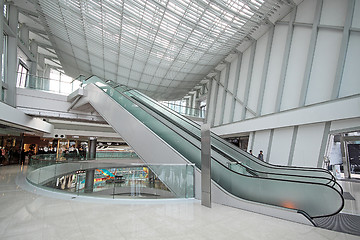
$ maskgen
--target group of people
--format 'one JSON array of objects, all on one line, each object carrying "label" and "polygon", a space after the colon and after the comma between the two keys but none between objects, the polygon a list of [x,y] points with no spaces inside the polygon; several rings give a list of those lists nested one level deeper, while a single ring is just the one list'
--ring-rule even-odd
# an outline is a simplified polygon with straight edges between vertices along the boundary
[{"label": "group of people", "polygon": [[[263,151],[261,149],[257,157],[259,160],[264,161]],[[253,155],[252,150],[251,150],[248,152],[252,155]]]},{"label": "group of people", "polygon": [[16,163],[25,163],[25,158],[27,157],[31,157],[32,153],[32,151],[26,152],[23,150],[17,149],[13,147],[9,148],[4,147],[0,147],[0,164],[3,165],[11,164]]}]

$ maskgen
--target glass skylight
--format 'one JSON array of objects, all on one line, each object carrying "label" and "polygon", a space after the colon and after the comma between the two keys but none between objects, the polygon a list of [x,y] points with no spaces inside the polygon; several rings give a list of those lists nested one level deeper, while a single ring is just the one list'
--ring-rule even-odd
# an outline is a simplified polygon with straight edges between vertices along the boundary
[{"label": "glass skylight", "polygon": [[[101,78],[113,77],[111,80],[124,84],[130,84],[139,89],[149,93],[156,90],[166,89],[155,96],[165,99],[182,97],[212,69],[246,36],[266,18],[270,16],[279,6],[278,1],[250,0],[139,0],[79,0],[38,0],[43,21],[51,35],[51,40],[66,73],[72,76],[97,74]],[[87,54],[87,58],[74,54],[80,50]],[[152,83],[159,83],[161,87],[153,87]],[[81,68],[85,63],[89,64],[87,68]],[[186,84],[181,83],[188,80]]]}]

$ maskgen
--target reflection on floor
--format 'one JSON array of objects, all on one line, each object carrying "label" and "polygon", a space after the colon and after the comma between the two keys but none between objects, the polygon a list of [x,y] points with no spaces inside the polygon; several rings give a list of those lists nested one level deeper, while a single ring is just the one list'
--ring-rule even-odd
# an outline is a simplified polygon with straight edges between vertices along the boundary
[{"label": "reflection on floor", "polygon": [[50,192],[46,195],[38,195],[36,189],[30,188],[24,180],[22,169],[18,166],[5,166],[0,168],[0,233],[1,239],[77,239],[118,239],[123,240],[146,239],[173,240],[178,239],[187,240],[257,239],[275,240],[284,239],[303,239],[312,240],[325,239],[350,240],[360,239],[356,236],[313,227],[249,212],[216,204],[211,208],[202,207],[198,200],[126,200],[122,203],[118,202],[92,199],[88,201],[75,199],[65,194],[55,198],[54,193]]}]

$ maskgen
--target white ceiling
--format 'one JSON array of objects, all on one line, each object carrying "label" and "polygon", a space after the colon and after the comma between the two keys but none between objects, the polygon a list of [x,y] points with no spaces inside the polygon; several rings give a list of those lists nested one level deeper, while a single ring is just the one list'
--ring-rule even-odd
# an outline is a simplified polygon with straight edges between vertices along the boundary
[{"label": "white ceiling", "polygon": [[[38,13],[40,22],[66,74],[73,77],[96,75],[103,79],[116,81],[132,88],[136,88],[159,100],[179,99],[199,83],[229,55],[235,51],[239,44],[250,36],[280,12],[289,11],[294,4],[292,0],[199,0],[195,1],[187,0],[41,0],[20,1],[15,0],[24,9],[29,9]],[[29,3],[34,3],[35,10],[30,9]],[[24,14],[29,18],[33,21],[29,14]]]}]

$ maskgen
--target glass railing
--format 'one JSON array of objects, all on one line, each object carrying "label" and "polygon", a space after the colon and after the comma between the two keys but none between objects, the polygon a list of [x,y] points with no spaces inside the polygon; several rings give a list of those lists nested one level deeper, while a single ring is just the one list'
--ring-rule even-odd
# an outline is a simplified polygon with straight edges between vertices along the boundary
[{"label": "glass railing", "polygon": [[[205,118],[206,114],[206,113],[205,109],[192,108],[178,104],[167,102],[162,102],[160,103],[156,101],[156,104],[160,104],[177,113],[184,116],[199,118]],[[120,85],[111,81],[110,81],[105,82],[110,86],[119,89],[121,89],[121,92],[129,91],[133,91],[133,89],[129,89],[129,88],[123,85]]]},{"label": "glass railing", "polygon": [[96,158],[119,158],[117,159],[124,158],[139,158],[137,154],[135,152],[131,151],[104,151],[100,152],[96,152]]},{"label": "glass railing", "polygon": [[77,196],[85,196],[118,199],[118,198],[194,198],[194,164],[137,164],[121,163],[121,160],[108,162],[101,160],[61,160],[46,156],[38,155],[30,160],[27,172],[27,180],[31,183],[37,186],[51,191],[74,194]]},{"label": "glass railing", "polygon": [[[304,211],[311,217],[316,217],[329,215],[337,213],[342,209],[344,201],[341,192],[341,188],[326,171],[322,171],[322,169],[274,167],[266,169],[271,171],[260,171],[255,168],[253,169],[245,165],[237,164],[241,169],[235,171],[228,167],[228,163],[234,160],[214,147],[212,149],[212,179],[228,191],[236,196],[252,201]],[[86,82],[95,84],[141,122],[191,162],[201,169],[201,160],[200,141],[188,129],[184,128],[164,117],[165,115],[158,111],[151,110],[143,104],[144,101],[140,102],[126,89],[121,86],[114,86],[114,88],[106,84],[96,77],[92,77]],[[195,130],[195,126],[188,125]]]},{"label": "glass railing", "polygon": [[[133,151],[97,151],[96,154],[95,158],[115,158],[119,159],[126,158],[139,158],[137,154]],[[64,159],[65,160],[84,160],[84,159],[89,157],[89,153],[87,152],[86,151],[86,157],[84,153],[84,157],[78,153],[74,151],[73,152],[67,153],[64,152],[58,155],[58,160]],[[56,160],[57,158],[57,154],[55,153],[51,153],[53,154],[43,154],[31,156],[36,159],[39,157],[44,160]]]},{"label": "glass railing", "polygon": [[23,88],[27,88],[45,91],[62,94],[69,94],[71,93],[80,87],[81,83],[82,83],[80,79],[75,79],[71,81],[62,81],[58,79],[57,79],[46,78],[38,76],[25,73],[18,72],[17,74],[18,84],[17,82],[17,87]]},{"label": "glass railing", "polygon": [[205,115],[206,113],[204,109],[199,109],[183,106],[178,104],[170,103],[160,103],[172,110],[182,115],[193,117],[201,118],[205,118]]}]

